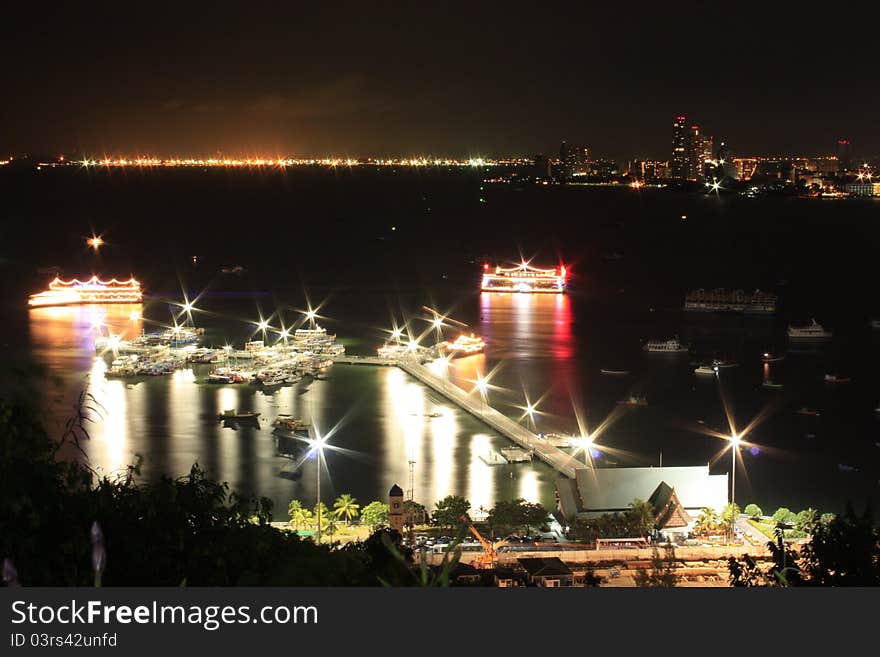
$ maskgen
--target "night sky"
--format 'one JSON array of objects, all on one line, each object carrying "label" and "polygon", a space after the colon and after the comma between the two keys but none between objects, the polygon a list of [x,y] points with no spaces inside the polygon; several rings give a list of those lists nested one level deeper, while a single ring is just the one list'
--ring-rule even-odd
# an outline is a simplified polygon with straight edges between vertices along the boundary
[{"label": "night sky", "polygon": [[0,35],[0,152],[184,155],[241,154],[312,156],[418,155],[485,156],[557,152],[560,140],[590,145],[595,155],[668,157],[672,116],[681,113],[730,145],[735,154],[833,154],[837,137],[848,136],[857,155],[880,153],[876,118],[880,94],[876,80],[876,11],[838,2],[818,11],[803,3],[723,3],[657,2],[644,9],[631,2],[585,3],[541,7],[539,3],[374,3],[301,3],[213,2],[183,9],[144,3],[113,2],[104,10],[81,8],[86,3],[34,3],[35,9],[4,10]]}]

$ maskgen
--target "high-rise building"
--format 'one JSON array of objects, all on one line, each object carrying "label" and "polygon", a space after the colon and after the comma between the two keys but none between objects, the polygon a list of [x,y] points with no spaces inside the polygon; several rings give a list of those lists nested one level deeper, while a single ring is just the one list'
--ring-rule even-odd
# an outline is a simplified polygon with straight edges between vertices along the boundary
[{"label": "high-rise building", "polygon": [[849,140],[843,138],[838,140],[837,145],[837,150],[838,168],[839,172],[844,172],[850,170],[852,167],[852,157],[851,144]]},{"label": "high-rise building", "polygon": [[688,135],[685,116],[678,116],[674,118],[672,137],[672,156],[670,162],[671,176],[674,181],[683,181],[688,179],[689,165],[687,149]]},{"label": "high-rise building", "polygon": [[688,163],[686,180],[699,181],[706,179],[706,162],[713,159],[713,138],[703,133],[699,126],[693,124],[688,132],[688,138],[686,146],[686,150]]},{"label": "high-rise building", "polygon": [[575,146],[569,147],[565,141],[563,141],[560,148],[560,152],[559,156],[561,176],[563,180],[568,180],[577,175],[586,175],[590,170],[589,149],[585,146]]}]

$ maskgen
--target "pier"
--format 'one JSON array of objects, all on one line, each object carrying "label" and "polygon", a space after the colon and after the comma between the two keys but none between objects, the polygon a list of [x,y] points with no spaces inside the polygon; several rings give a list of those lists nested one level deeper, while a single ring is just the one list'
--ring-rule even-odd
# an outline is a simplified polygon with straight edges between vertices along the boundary
[{"label": "pier", "polygon": [[420,382],[441,395],[523,449],[532,453],[560,473],[570,478],[574,478],[576,468],[581,464],[570,454],[552,445],[524,427],[492,407],[480,397],[469,394],[446,379],[435,374],[415,359],[392,359],[364,356],[347,356],[333,358],[334,363],[396,366]]}]

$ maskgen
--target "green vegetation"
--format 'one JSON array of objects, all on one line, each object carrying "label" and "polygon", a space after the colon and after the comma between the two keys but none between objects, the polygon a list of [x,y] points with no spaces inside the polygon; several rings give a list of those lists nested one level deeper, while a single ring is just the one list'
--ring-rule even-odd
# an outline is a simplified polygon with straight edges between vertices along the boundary
[{"label": "green vegetation", "polygon": [[635,584],[639,587],[674,587],[680,578],[674,570],[679,562],[675,555],[674,545],[664,545],[662,557],[656,546],[652,549],[651,569],[637,568],[634,577]]},{"label": "green vegetation", "polygon": [[461,496],[449,495],[436,503],[432,518],[433,524],[453,529],[462,527],[461,517],[467,515],[470,509],[470,502]]},{"label": "green vegetation", "polygon": [[356,499],[349,494],[343,494],[334,501],[334,513],[337,518],[344,518],[347,526],[352,519],[358,517],[360,507],[357,503]]},{"label": "green vegetation", "polygon": [[762,508],[753,503],[746,505],[744,512],[746,515],[752,518],[760,518],[763,514]]},{"label": "green vegetation", "polygon": [[548,512],[541,504],[528,503],[523,499],[519,498],[511,501],[500,501],[490,510],[487,521],[493,532],[497,535],[505,535],[520,530],[526,534],[530,533],[531,528],[540,529],[546,526],[548,517]]},{"label": "green vegetation", "polygon": [[605,514],[598,518],[592,519],[576,519],[571,524],[568,536],[572,541],[592,543],[598,538],[624,538],[647,537],[653,532],[654,526],[653,509],[648,502],[636,499],[631,504],[629,509],[623,513]]},{"label": "green vegetation", "polygon": [[773,513],[772,518],[775,523],[783,523],[792,524],[796,522],[797,516],[789,509],[785,507],[780,507]]},{"label": "green vegetation", "polygon": [[378,501],[374,501],[365,506],[361,512],[361,516],[362,522],[368,526],[372,530],[386,526],[388,522],[389,505]]},{"label": "green vegetation", "polygon": [[732,586],[743,587],[768,586],[880,586],[880,530],[875,526],[869,509],[860,516],[849,506],[844,515],[837,517],[825,513],[812,528],[812,534],[808,542],[803,545],[798,553],[785,542],[782,526],[776,528],[774,539],[767,543],[771,553],[771,564],[763,568],[754,558],[747,555],[741,559],[729,559]]}]

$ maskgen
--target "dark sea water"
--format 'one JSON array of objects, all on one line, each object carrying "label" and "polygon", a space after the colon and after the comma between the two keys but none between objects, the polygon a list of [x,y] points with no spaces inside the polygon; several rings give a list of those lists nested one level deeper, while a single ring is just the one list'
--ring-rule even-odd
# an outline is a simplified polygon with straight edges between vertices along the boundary
[{"label": "dark sea water", "polygon": [[[711,429],[727,432],[723,398],[739,431],[754,422],[737,476],[737,502],[835,511],[880,500],[880,387],[877,374],[880,332],[870,330],[869,318],[878,317],[876,259],[880,238],[880,205],[870,201],[686,196],[661,190],[596,187],[536,187],[521,190],[481,183],[485,171],[340,169],[258,173],[211,171],[52,171],[2,174],[3,349],[7,361],[43,365],[53,377],[36,386],[50,428],[57,432],[79,391],[89,389],[102,406],[85,447],[90,463],[102,472],[117,471],[141,453],[146,477],[185,473],[194,461],[240,489],[272,498],[283,509],[291,498],[314,500],[315,462],[308,462],[295,473],[289,460],[279,456],[267,422],[280,412],[301,414],[332,435],[327,485],[365,500],[381,498],[393,482],[408,488],[412,460],[414,498],[429,504],[449,493],[466,495],[476,508],[515,496],[553,504],[553,471],[540,463],[487,467],[479,457],[508,442],[396,369],[335,365],[326,378],[268,395],[251,389],[198,385],[199,370],[136,382],[106,380],[92,346],[96,320],[131,333],[170,321],[169,302],[197,296],[195,322],[207,328],[207,343],[245,340],[259,314],[291,326],[310,301],[351,353],[373,354],[390,325],[410,317],[414,333],[429,330],[421,306],[440,308],[488,341],[486,354],[456,361],[451,377],[462,386],[493,370],[489,404],[519,420],[526,397],[538,404],[537,431],[576,431],[575,408],[589,432],[603,424],[598,462],[610,465],[689,465],[712,462],[713,472],[729,472],[730,456]],[[26,295],[42,288],[48,279],[37,267],[60,265],[65,275],[137,275],[147,290],[143,322],[129,319],[130,307],[24,310]],[[521,255],[541,264],[567,263],[573,275],[569,295],[488,295],[477,292],[482,261],[516,261]],[[772,319],[683,314],[680,307],[687,289],[720,287],[774,290],[780,297],[780,313]],[[788,320],[814,317],[835,331],[833,342],[812,352],[789,351],[785,333]],[[676,335],[695,346],[689,357],[643,355],[640,341]],[[266,421],[258,428],[225,429],[215,421],[218,411],[233,407],[258,409]],[[741,366],[723,371],[719,380],[694,377],[696,361],[715,356],[738,360]],[[647,396],[647,408],[626,408],[615,403],[632,393]],[[108,242],[96,256],[84,246],[93,229]],[[768,348],[788,355],[765,369],[759,355]],[[828,387],[824,373],[850,374],[854,382]],[[631,370],[631,377],[612,378],[599,374],[600,367]],[[220,267],[239,264],[247,270],[241,276],[220,274]],[[786,384],[778,392],[761,388],[764,377]],[[820,409],[818,418],[794,414],[802,405]],[[5,390],[21,387],[5,375]]]}]

